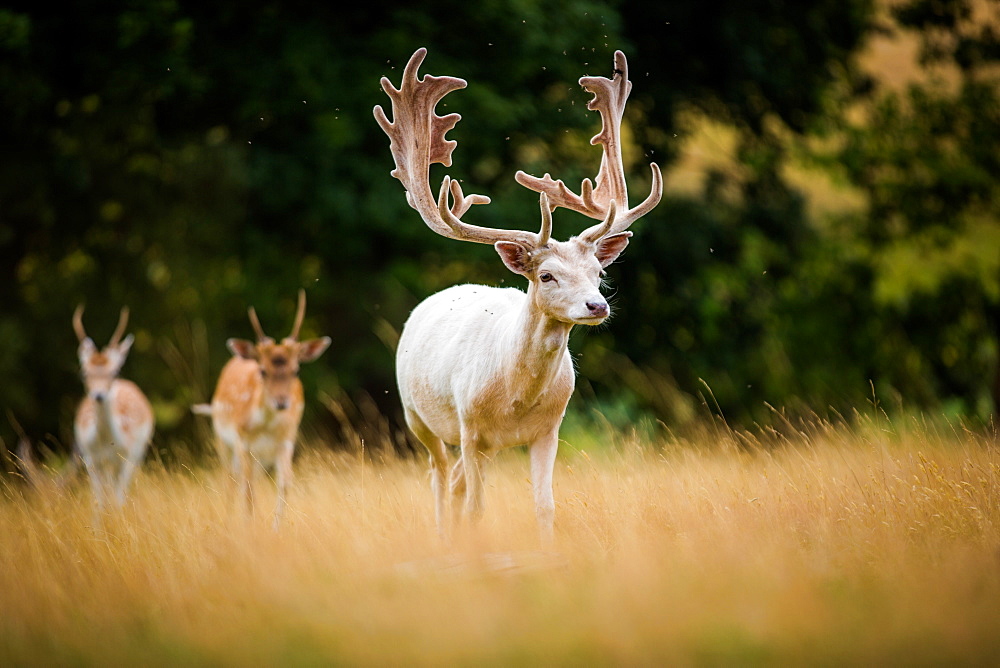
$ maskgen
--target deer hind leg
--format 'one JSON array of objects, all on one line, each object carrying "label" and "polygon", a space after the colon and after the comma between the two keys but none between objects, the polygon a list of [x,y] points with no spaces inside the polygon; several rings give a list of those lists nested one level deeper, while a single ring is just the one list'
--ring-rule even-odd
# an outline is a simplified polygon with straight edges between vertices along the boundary
[{"label": "deer hind leg", "polygon": [[448,453],[444,442],[432,432],[420,418],[414,412],[407,410],[405,415],[407,423],[411,430],[428,450],[431,473],[431,486],[434,497],[435,511],[435,521],[438,534],[443,538],[448,538],[451,520],[447,515],[446,498],[446,483],[448,475]]}]

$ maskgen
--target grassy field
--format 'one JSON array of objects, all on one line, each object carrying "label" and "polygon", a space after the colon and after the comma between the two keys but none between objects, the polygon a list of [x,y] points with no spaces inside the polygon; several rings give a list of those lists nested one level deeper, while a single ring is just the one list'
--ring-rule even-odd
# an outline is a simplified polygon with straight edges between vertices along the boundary
[{"label": "grassy field", "polygon": [[0,665],[30,665],[629,664],[688,665],[999,664],[1000,653],[1000,449],[994,432],[970,432],[960,427],[866,422],[856,427],[835,427],[817,420],[778,433],[748,434],[708,426],[700,436],[650,443],[619,437],[610,445],[586,434],[564,441],[556,468],[557,542],[551,551],[538,548],[525,453],[508,451],[489,466],[486,517],[480,526],[463,528],[449,546],[435,538],[425,461],[333,453],[314,444],[301,453],[287,524],[277,533],[269,529],[273,491],[262,484],[254,519],[236,514],[224,475],[212,467],[146,465],[123,512],[94,518],[86,485],[28,491],[8,479],[0,503]]}]

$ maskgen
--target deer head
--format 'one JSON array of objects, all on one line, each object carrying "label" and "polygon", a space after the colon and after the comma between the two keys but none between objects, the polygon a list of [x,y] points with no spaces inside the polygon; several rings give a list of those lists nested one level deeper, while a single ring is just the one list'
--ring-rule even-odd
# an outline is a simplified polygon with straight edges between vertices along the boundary
[{"label": "deer head", "polygon": [[131,334],[122,339],[128,320],[129,312],[127,306],[121,309],[118,325],[106,347],[100,350],[86,333],[82,321],[84,307],[81,303],[75,311],[73,318],[73,326],[79,341],[78,354],[83,382],[88,396],[99,403],[103,403],[108,396],[113,382],[118,376],[132,345],[134,338]]},{"label": "deer head", "polygon": [[301,342],[297,340],[305,313],[306,301],[305,290],[299,290],[298,307],[291,333],[279,343],[264,333],[253,306],[248,309],[249,318],[257,336],[257,342],[234,338],[227,341],[227,346],[236,356],[258,362],[265,403],[274,410],[284,411],[297,402],[301,405],[301,385],[298,379],[300,364],[315,361],[331,343],[329,336]]}]

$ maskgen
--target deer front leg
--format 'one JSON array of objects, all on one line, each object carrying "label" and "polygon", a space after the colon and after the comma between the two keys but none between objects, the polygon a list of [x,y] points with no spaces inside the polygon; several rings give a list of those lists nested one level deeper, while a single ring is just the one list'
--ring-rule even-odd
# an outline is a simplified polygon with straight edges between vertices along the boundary
[{"label": "deer front leg", "polygon": [[94,500],[96,510],[103,510],[105,505],[107,492],[107,485],[103,471],[97,464],[92,454],[85,451],[82,456],[84,461]]},{"label": "deer front leg", "polygon": [[120,507],[124,505],[126,494],[131,481],[141,464],[144,452],[140,451],[129,455],[122,464],[116,486],[115,495],[117,507]]},{"label": "deer front leg", "polygon": [[83,453],[83,457],[88,479],[92,490],[93,502],[91,506],[92,527],[96,530],[101,530],[103,525],[103,515],[105,510],[106,500],[106,491],[107,489],[102,470],[96,465],[93,455],[87,453]]},{"label": "deer front leg", "polygon": [[108,491],[109,486],[102,471],[96,469],[91,471],[89,476],[96,509],[103,511],[106,507],[108,498],[110,495]]},{"label": "deer front leg", "polygon": [[451,469],[449,484],[449,490],[452,500],[452,509],[453,517],[456,522],[462,517],[465,503],[467,490],[465,478],[463,460],[461,455]]},{"label": "deer front leg", "polygon": [[287,505],[286,497],[287,487],[291,480],[293,474],[292,467],[292,461],[294,450],[294,443],[291,441],[286,441],[283,445],[275,464],[275,478],[277,490],[277,500],[273,524],[273,529],[278,530],[282,520],[285,509]]},{"label": "deer front leg", "polygon": [[542,544],[549,547],[552,543],[554,536],[553,526],[555,508],[552,485],[553,472],[558,446],[558,433],[557,431],[530,445],[531,476],[535,501],[536,517]]},{"label": "deer front leg", "polygon": [[253,514],[253,499],[251,478],[252,474],[252,461],[246,445],[242,438],[232,443],[232,475],[235,485],[237,497],[242,498],[241,504],[245,513]]},{"label": "deer front leg", "polygon": [[476,522],[480,520],[485,510],[483,490],[484,485],[482,468],[483,462],[483,443],[476,432],[463,426],[461,434],[461,454],[466,493],[465,498],[465,507],[471,521]]}]

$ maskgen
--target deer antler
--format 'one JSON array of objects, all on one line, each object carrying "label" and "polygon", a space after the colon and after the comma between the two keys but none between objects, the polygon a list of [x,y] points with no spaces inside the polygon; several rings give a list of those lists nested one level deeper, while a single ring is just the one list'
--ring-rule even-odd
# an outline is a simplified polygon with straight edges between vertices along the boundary
[{"label": "deer antler", "polygon": [[[129,317],[129,308],[126,306],[121,308],[118,324],[108,344],[110,346],[117,346],[126,329]],[[83,325],[82,318],[85,306],[81,304],[75,309],[72,322],[74,330],[80,342],[88,338]]]},{"label": "deer antler", "polygon": [[[296,314],[291,331],[286,340],[297,340],[304,320],[306,305],[306,295],[304,289],[300,289],[298,295],[298,302]],[[250,306],[248,310],[249,319],[256,334],[258,343],[270,340],[274,341],[265,334],[259,320],[254,307]]]},{"label": "deer antler", "polygon": [[[482,227],[462,222],[461,217],[475,204],[490,203],[489,197],[475,194],[465,196],[459,183],[445,176],[436,202],[428,182],[430,165],[436,162],[451,167],[452,152],[457,145],[457,141],[447,140],[443,136],[456,125],[462,117],[456,113],[440,116],[435,114],[435,106],[447,93],[466,87],[466,81],[455,77],[426,75],[421,79],[417,77],[417,72],[427,53],[426,48],[419,48],[411,57],[404,70],[400,88],[396,89],[386,77],[381,78],[382,88],[391,99],[393,122],[389,121],[380,105],[373,110],[376,120],[390,139],[390,148],[397,167],[390,173],[401,182],[406,190],[408,204],[418,212],[429,227],[438,234],[453,239],[492,244],[498,241],[513,241],[535,246],[544,244],[548,236],[539,244],[543,235],[520,230],[510,230]],[[449,195],[453,203],[449,207]]]},{"label": "deer antler", "polygon": [[[582,238],[595,241],[607,235],[624,231],[636,220],[657,206],[662,194],[662,176],[657,163],[651,163],[652,185],[650,194],[643,203],[632,209],[628,209],[627,189],[621,152],[620,126],[627,99],[631,89],[625,55],[617,50],[614,56],[614,70],[613,80],[602,77],[582,77],[578,82],[595,97],[587,103],[588,109],[598,111],[602,118],[602,131],[591,139],[591,144],[603,144],[603,153],[595,188],[589,179],[583,179],[579,196],[569,190],[561,180],[553,180],[547,172],[541,179],[519,170],[515,177],[518,183],[532,190],[548,194],[552,208],[561,207],[573,210],[595,219],[613,219],[588,228],[581,234]],[[617,202],[618,215],[609,216],[611,202]]]},{"label": "deer antler", "polygon": [[72,321],[74,330],[81,344],[87,337],[82,321],[82,315],[84,311],[84,304],[79,304],[75,310]]},{"label": "deer antler", "polygon": [[291,332],[288,337],[289,339],[296,340],[298,339],[299,333],[304,317],[306,305],[306,296],[304,288],[299,290],[298,297],[298,304],[297,311]]},{"label": "deer antler", "polygon": [[256,334],[258,343],[262,342],[268,339],[261,326],[254,307],[250,306],[248,309],[248,313],[249,319]]},{"label": "deer antler", "polygon": [[129,317],[129,307],[123,306],[120,312],[119,323],[110,340],[109,346],[117,346],[121,338],[125,331]]}]

